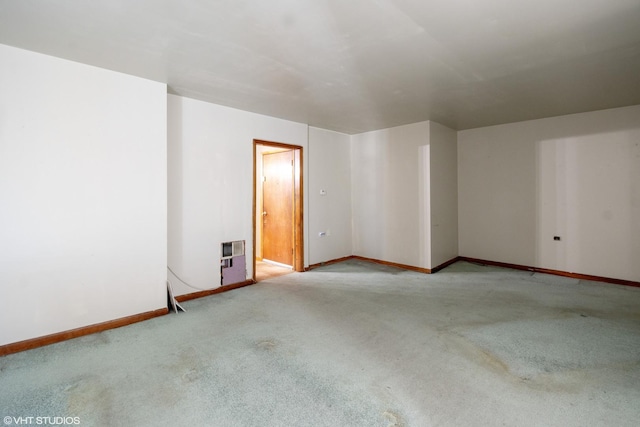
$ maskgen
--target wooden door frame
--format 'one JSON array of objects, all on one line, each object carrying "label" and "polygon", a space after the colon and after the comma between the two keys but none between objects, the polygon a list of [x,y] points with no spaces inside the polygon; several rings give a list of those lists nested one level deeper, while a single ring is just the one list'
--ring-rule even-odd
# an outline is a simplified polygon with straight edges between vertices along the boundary
[{"label": "wooden door frame", "polygon": [[257,198],[257,145],[292,150],[294,155],[294,222],[293,226],[294,240],[294,250],[293,267],[294,271],[300,272],[304,272],[304,237],[303,184],[303,147],[295,145],[281,143],[277,142],[253,139],[253,199],[252,203],[253,207],[253,250],[252,254],[253,272],[253,279],[255,282],[256,276],[256,247],[257,243],[256,222],[257,208],[256,204]]}]

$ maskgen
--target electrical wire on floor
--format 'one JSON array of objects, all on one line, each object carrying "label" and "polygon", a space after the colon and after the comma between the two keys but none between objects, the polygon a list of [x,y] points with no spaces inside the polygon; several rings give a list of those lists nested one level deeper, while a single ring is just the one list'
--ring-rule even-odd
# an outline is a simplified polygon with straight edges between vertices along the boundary
[{"label": "electrical wire on floor", "polygon": [[[173,294],[173,288],[170,280],[167,277],[167,288],[169,300],[170,305],[174,312],[178,313],[179,310],[186,312],[186,311],[179,303],[176,299]],[[167,267],[168,271],[176,278],[185,285],[191,288],[202,291],[207,291],[211,289],[205,289],[194,286],[190,284],[184,280],[179,276],[168,266]]]},{"label": "electrical wire on floor", "polygon": [[202,291],[208,291],[212,289],[214,288],[212,288],[206,289],[197,287],[190,284],[184,280],[174,272],[171,268],[172,267],[167,266],[168,271],[176,278],[182,283],[187,286],[194,289]]}]

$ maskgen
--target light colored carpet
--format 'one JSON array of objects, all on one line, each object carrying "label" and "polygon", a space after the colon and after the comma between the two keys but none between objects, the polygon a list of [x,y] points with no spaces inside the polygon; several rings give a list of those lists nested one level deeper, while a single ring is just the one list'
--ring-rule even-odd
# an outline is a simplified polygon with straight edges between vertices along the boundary
[{"label": "light colored carpet", "polygon": [[305,272],[286,275],[233,291],[183,303],[188,312],[172,314],[130,326],[0,358],[0,416],[50,416],[78,417],[82,425],[342,426],[636,426],[640,417],[640,289],[457,262],[437,274],[429,275],[353,260]]}]

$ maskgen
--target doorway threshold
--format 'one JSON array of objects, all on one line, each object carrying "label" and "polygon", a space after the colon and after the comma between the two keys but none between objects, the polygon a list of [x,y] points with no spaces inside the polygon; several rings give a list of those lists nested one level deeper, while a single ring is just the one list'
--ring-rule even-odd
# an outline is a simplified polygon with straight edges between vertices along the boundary
[{"label": "doorway threshold", "polygon": [[293,266],[266,259],[263,258],[262,262],[272,265],[293,270]]},{"label": "doorway threshold", "polygon": [[255,278],[256,282],[260,282],[267,279],[281,276],[290,274],[295,271],[289,266],[281,266],[262,261],[256,261],[256,265]]}]

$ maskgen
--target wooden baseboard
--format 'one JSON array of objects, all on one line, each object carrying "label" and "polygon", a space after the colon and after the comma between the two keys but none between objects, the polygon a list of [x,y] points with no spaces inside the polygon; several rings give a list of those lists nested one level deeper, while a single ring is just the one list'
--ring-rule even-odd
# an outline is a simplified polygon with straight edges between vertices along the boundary
[{"label": "wooden baseboard", "polygon": [[388,266],[414,271],[427,274],[431,274],[433,270],[426,268],[417,267],[409,265],[386,261],[380,260],[354,255],[352,258],[355,259],[366,261]]},{"label": "wooden baseboard", "polygon": [[489,265],[520,270],[536,272],[573,278],[581,280],[599,281],[602,282],[627,286],[640,287],[640,282],[626,280],[599,276],[590,275],[578,273],[535,267],[507,263],[481,259],[466,257],[459,257],[459,260],[465,261],[478,264]]},{"label": "wooden baseboard", "polygon": [[380,264],[419,272],[429,274],[435,273],[458,261],[465,261],[478,264],[489,265],[520,270],[536,272],[561,276],[584,280],[597,281],[625,286],[640,287],[640,282],[593,275],[542,268],[487,260],[468,257],[458,256],[436,267],[429,269],[364,257],[355,255],[349,256],[316,264],[310,265],[306,270],[311,270],[322,266],[336,263],[352,259],[357,259]]},{"label": "wooden baseboard", "polygon": [[311,265],[305,270],[308,271],[323,266],[337,263],[353,259],[357,259],[370,262],[418,272],[427,274],[431,274],[443,269],[459,260],[458,256],[438,266],[431,269],[418,267],[397,263],[370,258],[354,255],[344,257]]},{"label": "wooden baseboard", "polygon": [[353,256],[345,256],[347,257],[343,257],[323,262],[315,264],[310,265],[304,270],[307,271],[320,267],[337,263],[353,259]]},{"label": "wooden baseboard", "polygon": [[[156,310],[138,314],[101,323],[31,339],[0,346],[0,356],[11,354],[56,343],[90,334],[96,333],[125,326],[167,314],[169,308],[163,308]],[[180,302],[228,291],[256,283],[252,280],[247,280],[236,284],[225,286],[210,290],[197,292],[184,295],[177,296],[176,300]]]},{"label": "wooden baseboard", "polygon": [[[428,274],[434,273],[458,261],[464,261],[473,263],[555,275],[584,280],[596,281],[634,287],[640,287],[640,282],[549,269],[460,256],[452,259],[434,268],[428,269],[353,255],[316,264],[310,265],[307,270],[352,259],[356,259]],[[0,356],[11,354],[48,345],[83,336],[125,326],[167,314],[168,307],[156,310],[70,330],[0,346]],[[254,280],[247,280],[236,284],[220,287],[215,289],[176,296],[178,303],[224,292],[254,284]]]},{"label": "wooden baseboard", "polygon": [[233,284],[219,287],[214,289],[201,291],[196,292],[177,296],[175,298],[178,302],[182,302],[203,297],[213,295],[254,284],[257,283],[251,279],[246,281]]},{"label": "wooden baseboard", "polygon": [[6,355],[40,347],[60,342],[87,335],[125,326],[167,314],[169,308],[163,308],[152,311],[138,314],[78,328],[40,337],[0,346],[0,356]]},{"label": "wooden baseboard", "polygon": [[461,257],[457,256],[431,269],[431,273],[435,273],[451,265],[460,260],[460,258]]}]

